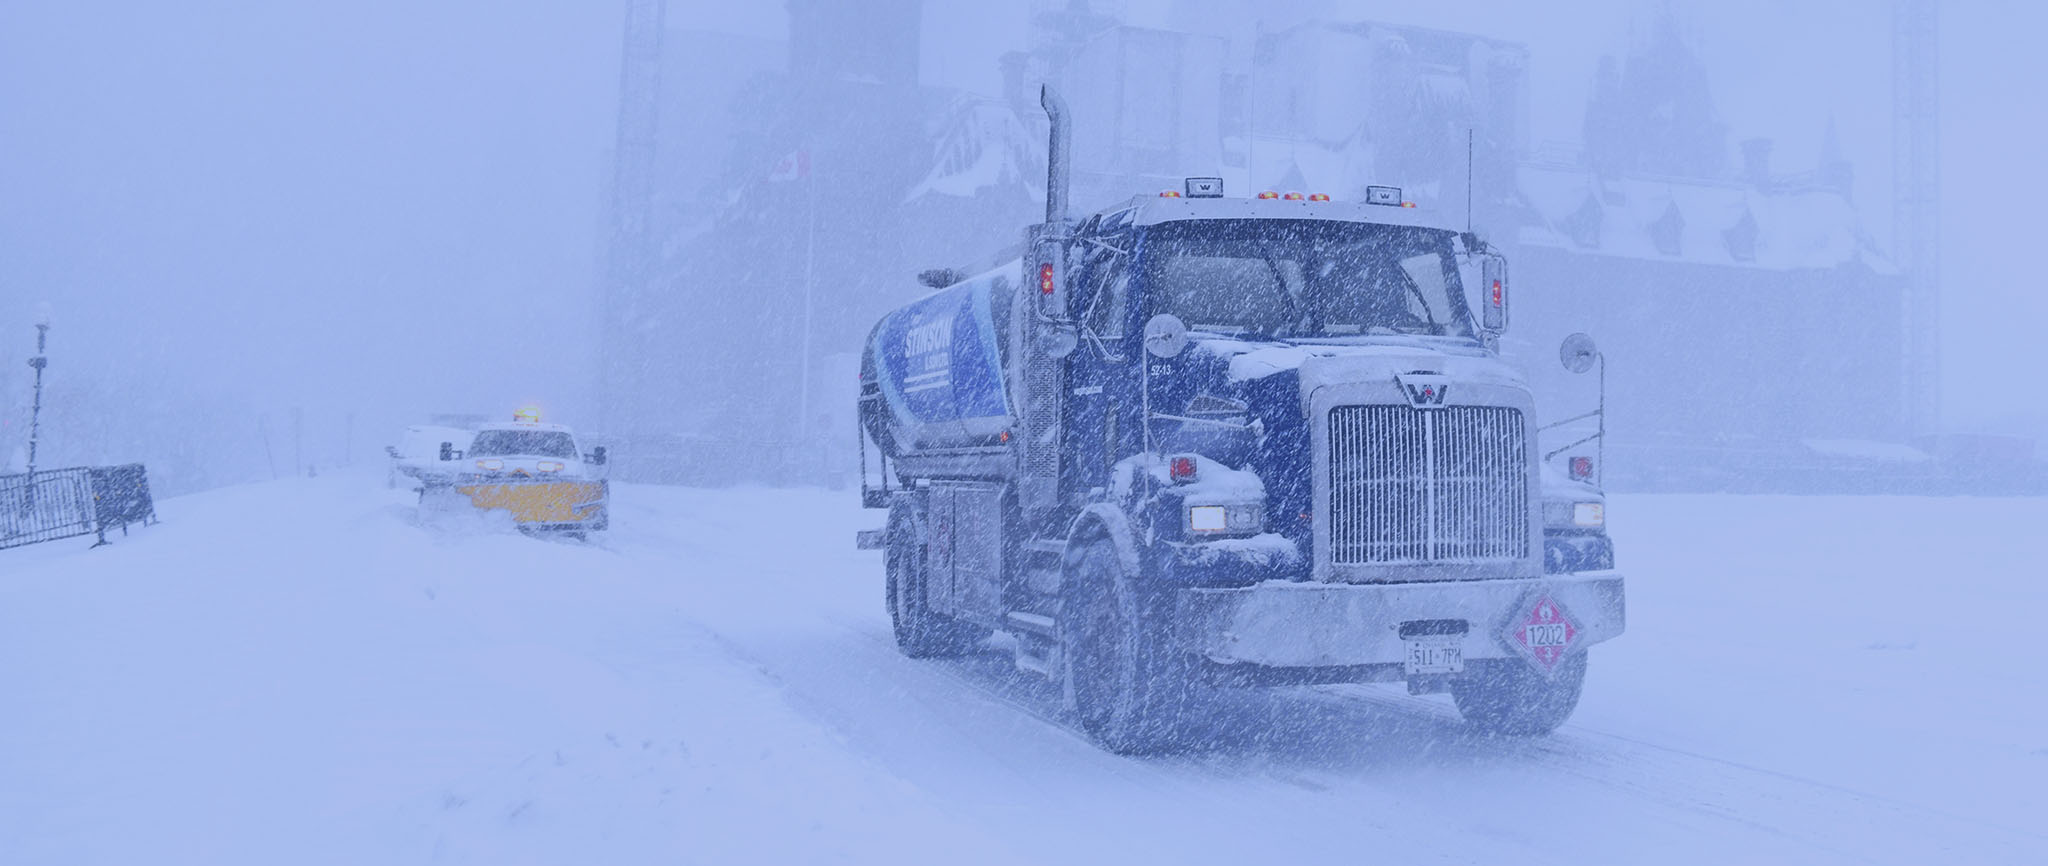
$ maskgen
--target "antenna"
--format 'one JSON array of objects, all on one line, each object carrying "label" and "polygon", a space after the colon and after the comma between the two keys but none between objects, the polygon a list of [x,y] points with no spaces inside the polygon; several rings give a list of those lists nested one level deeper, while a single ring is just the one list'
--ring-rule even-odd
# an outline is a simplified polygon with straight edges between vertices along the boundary
[{"label": "antenna", "polygon": [[1474,131],[1472,127],[1468,127],[1467,178],[1467,235],[1473,231],[1473,153]]}]

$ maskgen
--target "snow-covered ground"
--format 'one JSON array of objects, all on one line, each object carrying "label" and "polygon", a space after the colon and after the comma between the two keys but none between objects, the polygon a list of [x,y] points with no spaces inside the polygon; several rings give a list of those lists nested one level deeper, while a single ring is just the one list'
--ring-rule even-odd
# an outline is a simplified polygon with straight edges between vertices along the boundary
[{"label": "snow-covered ground", "polygon": [[2048,863],[2048,707],[2034,629],[2048,610],[2044,499],[1614,496],[1609,512],[1630,586],[1630,633],[1595,651],[1586,697],[1573,723],[1547,740],[1491,741],[1465,736],[1447,702],[1380,687],[1301,689],[1237,696],[1219,711],[1214,748],[1164,759],[1126,760],[1095,749],[1059,714],[1054,694],[995,655],[942,664],[901,659],[889,639],[878,554],[853,550],[853,531],[879,525],[848,493],[616,486],[614,530],[586,544],[540,541],[452,520],[423,525],[406,495],[367,477],[340,476],[220,490],[159,503],[164,522],[97,551],[76,540],[0,552],[0,864],[1024,862]]}]

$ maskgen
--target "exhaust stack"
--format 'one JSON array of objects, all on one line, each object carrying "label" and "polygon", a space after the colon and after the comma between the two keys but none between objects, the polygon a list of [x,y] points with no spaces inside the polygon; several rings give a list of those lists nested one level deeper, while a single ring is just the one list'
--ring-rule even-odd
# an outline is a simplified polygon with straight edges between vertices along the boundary
[{"label": "exhaust stack", "polygon": [[1046,222],[1052,225],[1066,220],[1069,186],[1070,138],[1070,120],[1065,102],[1048,84],[1041,87],[1041,103],[1050,121],[1046,207]]}]

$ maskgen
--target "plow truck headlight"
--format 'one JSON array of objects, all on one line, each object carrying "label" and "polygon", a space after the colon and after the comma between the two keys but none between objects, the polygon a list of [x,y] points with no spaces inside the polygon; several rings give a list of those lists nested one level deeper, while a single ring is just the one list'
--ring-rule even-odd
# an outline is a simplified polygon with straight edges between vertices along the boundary
[{"label": "plow truck headlight", "polygon": [[1206,505],[1204,506],[1194,506],[1189,509],[1189,527],[1192,531],[1200,533],[1227,531],[1228,527],[1227,510],[1223,505]]},{"label": "plow truck headlight", "polygon": [[1579,502],[1572,505],[1572,524],[1577,527],[1588,528],[1604,527],[1604,504],[1597,502]]}]

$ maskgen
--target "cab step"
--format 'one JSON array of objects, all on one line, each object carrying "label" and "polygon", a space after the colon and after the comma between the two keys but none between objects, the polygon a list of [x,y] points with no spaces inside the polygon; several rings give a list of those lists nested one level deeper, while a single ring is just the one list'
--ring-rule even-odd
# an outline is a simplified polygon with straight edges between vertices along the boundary
[{"label": "cab step", "polygon": [[1014,658],[1017,669],[1056,679],[1061,663],[1061,649],[1057,636],[1057,627],[1054,618],[1021,611],[1012,611],[1006,615],[1006,624],[1014,636]]},{"label": "cab step", "polygon": [[1010,630],[1034,635],[1050,639],[1057,637],[1057,623],[1052,617],[1021,611],[1011,611],[1005,617]]}]

